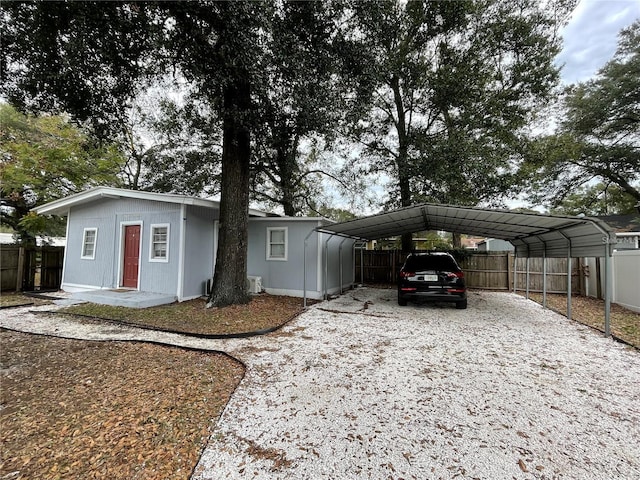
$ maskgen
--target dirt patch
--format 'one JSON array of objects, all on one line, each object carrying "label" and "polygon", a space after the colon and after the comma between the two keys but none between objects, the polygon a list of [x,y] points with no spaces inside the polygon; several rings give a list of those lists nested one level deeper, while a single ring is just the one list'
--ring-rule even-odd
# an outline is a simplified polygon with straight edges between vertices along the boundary
[{"label": "dirt patch", "polygon": [[210,431],[244,373],[243,366],[227,356],[140,343],[76,341],[0,330],[0,451],[0,479],[49,479],[68,478],[121,479],[188,479],[199,458]]},{"label": "dirt patch", "polygon": [[92,304],[84,304],[68,307],[60,311],[70,314],[85,315],[124,322],[129,324],[193,334],[208,335],[240,334],[250,332],[273,329],[285,323],[304,310],[303,301],[299,298],[262,294],[254,297],[248,304],[206,309],[204,298],[169,305],[140,309]]},{"label": "dirt patch", "polygon": [[36,306],[44,305],[48,304],[52,304],[52,301],[34,297],[29,296],[18,293],[3,293],[0,296],[0,308],[10,308],[29,305]]},{"label": "dirt patch", "polygon": [[[640,349],[640,314],[624,308],[616,304],[611,305],[610,321],[611,333],[620,339]],[[605,332],[604,317],[604,301],[590,297],[580,296],[572,296],[572,319],[601,331]],[[547,294],[547,304],[549,308],[563,315],[567,313],[567,296],[559,294]],[[542,304],[542,294],[536,293],[531,293],[530,298],[538,303]]]}]

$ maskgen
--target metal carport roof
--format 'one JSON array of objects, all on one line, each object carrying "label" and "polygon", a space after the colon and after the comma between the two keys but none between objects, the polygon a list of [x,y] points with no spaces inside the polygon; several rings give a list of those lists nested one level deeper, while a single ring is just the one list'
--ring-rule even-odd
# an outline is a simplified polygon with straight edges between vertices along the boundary
[{"label": "metal carport roof", "polygon": [[417,205],[349,221],[323,226],[319,230],[326,233],[366,240],[371,240],[409,233],[428,230],[440,230],[449,232],[502,239],[509,241],[515,246],[517,257],[597,257],[610,256],[615,242],[615,235],[612,229],[604,222],[595,218],[585,217],[561,216],[467,207],[433,204]]}]

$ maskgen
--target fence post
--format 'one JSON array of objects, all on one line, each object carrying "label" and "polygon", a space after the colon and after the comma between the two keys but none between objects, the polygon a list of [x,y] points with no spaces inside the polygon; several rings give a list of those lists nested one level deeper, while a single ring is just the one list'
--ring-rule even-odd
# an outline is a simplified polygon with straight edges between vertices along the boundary
[{"label": "fence post", "polygon": [[15,289],[17,293],[23,290],[22,289],[24,274],[25,247],[20,246],[19,250],[18,259],[16,285]]}]

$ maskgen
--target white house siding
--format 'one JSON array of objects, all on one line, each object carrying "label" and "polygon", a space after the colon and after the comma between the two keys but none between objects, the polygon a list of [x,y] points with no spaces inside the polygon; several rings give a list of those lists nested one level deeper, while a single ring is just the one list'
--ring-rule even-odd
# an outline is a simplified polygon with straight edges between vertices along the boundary
[{"label": "white house siding", "polygon": [[[177,274],[180,223],[180,205],[145,200],[127,199],[105,199],[96,200],[90,204],[72,207],[69,214],[67,238],[67,249],[62,288],[68,290],[87,288],[116,288],[120,286],[122,223],[137,223],[142,225],[139,282],[139,290],[176,295],[177,289]],[[169,254],[169,262],[149,262],[150,234],[150,225],[160,223],[170,223]],[[94,260],[81,259],[84,228],[98,228]]]},{"label": "white house siding", "polygon": [[214,267],[214,222],[219,216],[219,211],[202,207],[188,206],[186,210],[186,216],[182,221],[186,222],[185,241],[184,270],[184,277],[181,295],[181,299],[193,298],[205,294],[205,282],[213,277]]}]

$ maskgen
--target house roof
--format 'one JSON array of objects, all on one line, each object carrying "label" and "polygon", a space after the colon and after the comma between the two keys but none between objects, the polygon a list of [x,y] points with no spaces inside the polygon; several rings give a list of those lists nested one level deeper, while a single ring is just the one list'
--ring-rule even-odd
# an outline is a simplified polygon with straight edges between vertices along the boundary
[{"label": "house roof", "polygon": [[[111,187],[97,187],[60,199],[56,200],[32,209],[34,211],[39,214],[55,215],[66,216],[71,207],[89,203],[102,198],[110,198],[115,199],[128,198],[178,204],[191,205],[215,209],[219,208],[220,202],[215,200],[173,194],[149,192],[123,189]],[[262,217],[271,216],[272,214],[258,210],[253,209],[249,209],[249,216]]]},{"label": "house roof", "polygon": [[570,254],[574,257],[598,257],[611,254],[615,236],[612,229],[603,221],[595,218],[583,217],[554,216],[535,213],[524,213],[500,210],[432,204],[421,204],[389,212],[326,226],[318,229],[323,232],[366,240],[374,240],[400,234],[426,230],[440,230],[476,236],[497,238],[509,241],[515,246],[517,257],[564,257]]}]

